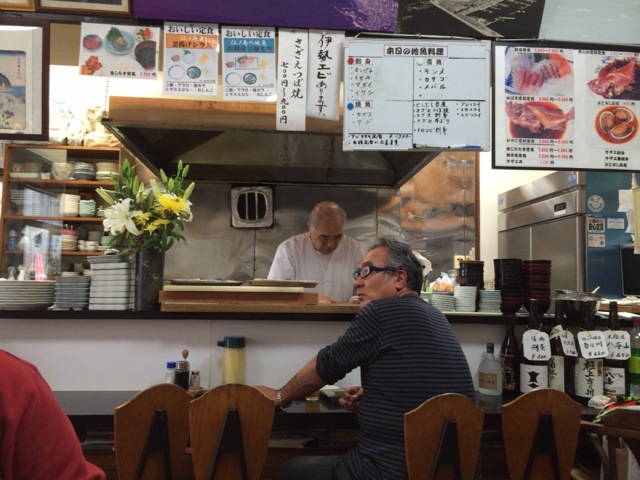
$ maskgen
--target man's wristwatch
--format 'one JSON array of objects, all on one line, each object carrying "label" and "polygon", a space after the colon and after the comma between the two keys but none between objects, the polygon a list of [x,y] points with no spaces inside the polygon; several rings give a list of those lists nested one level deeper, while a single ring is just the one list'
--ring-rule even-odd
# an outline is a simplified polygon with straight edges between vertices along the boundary
[{"label": "man's wristwatch", "polygon": [[293,402],[284,403],[282,396],[281,389],[278,389],[275,391],[276,395],[276,405],[281,408],[287,408],[292,405]]}]

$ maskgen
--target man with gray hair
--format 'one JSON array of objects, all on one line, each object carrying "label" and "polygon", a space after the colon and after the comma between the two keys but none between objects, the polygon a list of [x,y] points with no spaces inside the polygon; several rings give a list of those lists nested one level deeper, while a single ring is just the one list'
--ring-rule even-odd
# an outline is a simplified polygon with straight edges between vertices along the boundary
[{"label": "man with gray hair", "polygon": [[337,203],[324,201],[315,205],[310,214],[307,224],[308,232],[290,238],[281,243],[278,247],[268,275],[269,279],[309,280],[319,282],[313,290],[319,293],[319,303],[341,303],[348,302],[353,292],[351,274],[364,254],[364,249],[360,242],[343,234],[346,220],[346,213]]},{"label": "man with gray hair", "polygon": [[279,390],[262,386],[256,387],[283,409],[293,400],[302,398],[327,384],[333,384],[359,366],[362,385],[345,389],[339,402],[347,410],[357,412],[359,428],[357,445],[343,455],[296,457],[286,462],[279,471],[278,480],[401,480],[407,478],[404,441],[404,414],[436,395],[454,392],[475,399],[474,385],[466,358],[457,338],[445,316],[436,308],[422,300],[419,295],[422,284],[422,266],[408,244],[396,238],[380,238],[371,247],[353,274],[354,282],[361,308],[343,335],[332,344],[323,348]]}]

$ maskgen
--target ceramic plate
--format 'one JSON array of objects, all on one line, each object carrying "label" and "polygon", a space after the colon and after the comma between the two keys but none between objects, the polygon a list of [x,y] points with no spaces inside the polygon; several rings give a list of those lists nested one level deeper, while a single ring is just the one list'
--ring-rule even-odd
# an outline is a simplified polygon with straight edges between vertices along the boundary
[{"label": "ceramic plate", "polygon": [[277,286],[286,287],[300,287],[311,288],[316,286],[318,282],[313,281],[301,280],[286,280],[264,279],[256,279],[252,280],[248,280],[247,283],[252,286],[268,286],[279,287]]}]

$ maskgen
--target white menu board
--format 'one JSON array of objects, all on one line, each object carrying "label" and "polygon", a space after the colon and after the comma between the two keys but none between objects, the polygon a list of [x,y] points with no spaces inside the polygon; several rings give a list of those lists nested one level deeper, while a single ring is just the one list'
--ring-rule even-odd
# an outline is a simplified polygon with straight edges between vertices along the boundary
[{"label": "white menu board", "polygon": [[640,107],[640,77],[639,52],[625,47],[601,47],[590,45],[578,47],[574,44],[509,44],[497,42],[494,47],[495,88],[494,123],[494,166],[500,168],[606,170],[640,170],[640,139],[637,135]]},{"label": "white menu board", "polygon": [[423,150],[461,149],[488,150],[490,145],[490,77],[491,45],[489,41],[459,40],[395,39],[354,39],[345,41],[344,58],[344,93],[343,150]]}]

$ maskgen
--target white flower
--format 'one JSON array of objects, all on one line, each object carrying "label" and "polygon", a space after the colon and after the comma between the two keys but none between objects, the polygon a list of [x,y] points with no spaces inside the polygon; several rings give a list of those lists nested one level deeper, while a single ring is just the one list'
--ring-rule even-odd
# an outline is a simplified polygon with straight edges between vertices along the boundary
[{"label": "white flower", "polygon": [[142,211],[136,210],[130,211],[131,198],[126,198],[106,209],[105,210],[105,218],[103,221],[104,228],[114,235],[124,232],[125,229],[133,235],[141,235],[132,219],[142,214]]}]

